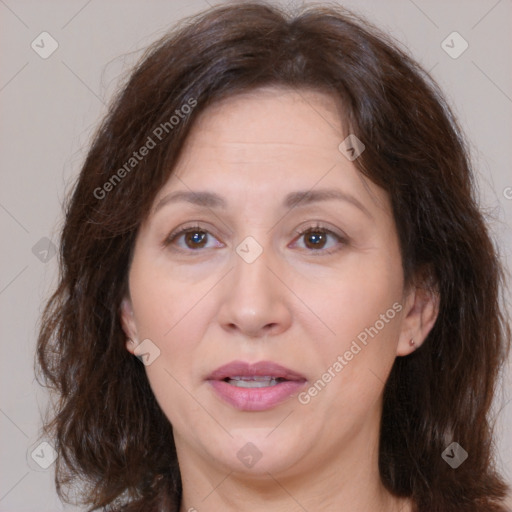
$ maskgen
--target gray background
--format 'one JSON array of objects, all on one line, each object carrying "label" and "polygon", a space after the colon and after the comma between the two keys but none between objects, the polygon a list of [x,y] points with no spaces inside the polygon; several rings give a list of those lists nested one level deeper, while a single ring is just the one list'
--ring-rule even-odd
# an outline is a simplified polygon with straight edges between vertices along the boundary
[{"label": "gray background", "polygon": [[[35,511],[76,510],[60,504],[53,487],[53,464],[44,470],[30,456],[38,445],[40,419],[46,403],[46,393],[36,384],[33,373],[33,359],[37,325],[43,302],[56,282],[57,260],[44,237],[56,244],[62,222],[61,203],[79,170],[95,127],[106,112],[106,106],[114,91],[146,46],[164,34],[175,21],[216,3],[211,0],[141,1],[100,0],[48,1],[0,0],[0,45],[2,57],[0,71],[0,147],[1,151],[0,222],[2,237],[0,291],[2,357],[0,395],[0,511]],[[510,270],[512,243],[512,188],[511,155],[512,95],[511,36],[512,0],[390,0],[349,0],[342,4],[364,15],[402,42],[440,84],[454,108],[471,143],[483,205],[492,218],[491,227]],[[512,484],[512,381],[510,372],[498,391],[496,402],[499,464]],[[457,58],[449,56],[440,44],[454,31],[458,31],[470,47]],[[39,52],[48,51],[51,42],[39,36],[45,30],[58,42],[58,49],[45,60],[31,47],[32,41],[40,45]],[[40,447],[34,452],[46,461],[51,454],[48,448]],[[461,48],[460,41],[454,40],[452,52]]]}]

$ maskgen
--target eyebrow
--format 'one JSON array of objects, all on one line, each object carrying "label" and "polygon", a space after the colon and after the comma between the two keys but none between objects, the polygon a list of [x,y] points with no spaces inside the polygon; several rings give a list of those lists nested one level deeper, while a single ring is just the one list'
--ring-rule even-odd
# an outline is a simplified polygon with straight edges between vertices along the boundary
[{"label": "eyebrow", "polygon": [[[292,192],[286,195],[282,204],[284,208],[291,209],[300,206],[304,206],[312,203],[331,200],[337,200],[347,202],[356,207],[369,217],[373,219],[373,217],[367,208],[356,198],[350,194],[336,189],[317,189],[315,190],[307,190]],[[164,196],[157,204],[154,209],[154,214],[166,205],[178,202],[186,202],[207,208],[224,210],[228,207],[226,200],[218,194],[204,191],[175,191]]]}]

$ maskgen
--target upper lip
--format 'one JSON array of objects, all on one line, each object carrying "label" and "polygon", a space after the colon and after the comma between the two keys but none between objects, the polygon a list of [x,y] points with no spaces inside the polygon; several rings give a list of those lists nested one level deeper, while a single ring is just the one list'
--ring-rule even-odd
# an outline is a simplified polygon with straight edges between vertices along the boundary
[{"label": "upper lip", "polygon": [[247,362],[237,360],[224,365],[213,371],[207,378],[207,380],[223,380],[227,378],[239,376],[243,377],[260,376],[267,376],[275,378],[280,378],[292,381],[299,381],[306,380],[304,376],[294,371],[276,363],[269,361],[262,361],[251,364]]}]

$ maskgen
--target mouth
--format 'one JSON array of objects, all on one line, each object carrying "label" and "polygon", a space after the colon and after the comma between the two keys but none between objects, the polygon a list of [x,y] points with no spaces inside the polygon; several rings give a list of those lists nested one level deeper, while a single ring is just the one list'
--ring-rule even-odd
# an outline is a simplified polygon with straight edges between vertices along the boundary
[{"label": "mouth", "polygon": [[221,399],[237,409],[245,411],[261,411],[273,408],[295,395],[307,382],[306,378],[302,375],[281,365],[268,361],[262,361],[254,364],[250,364],[242,361],[234,361],[217,369],[206,379]]},{"label": "mouth", "polygon": [[228,377],[222,380],[231,385],[242,388],[256,388],[271,387],[276,385],[281,382],[286,382],[287,380],[283,378],[279,377],[263,376],[259,377],[255,376],[253,377],[235,376],[233,377]]}]

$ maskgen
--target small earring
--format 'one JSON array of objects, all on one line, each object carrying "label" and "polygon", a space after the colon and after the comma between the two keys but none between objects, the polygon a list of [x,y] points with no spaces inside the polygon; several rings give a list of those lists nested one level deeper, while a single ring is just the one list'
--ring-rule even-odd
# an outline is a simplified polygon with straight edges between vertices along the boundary
[{"label": "small earring", "polygon": [[134,349],[136,348],[138,344],[137,341],[130,338],[127,338],[127,343]]},{"label": "small earring", "polygon": [[412,337],[409,341],[409,345],[412,347],[413,346],[415,346],[415,342],[413,338]]}]

